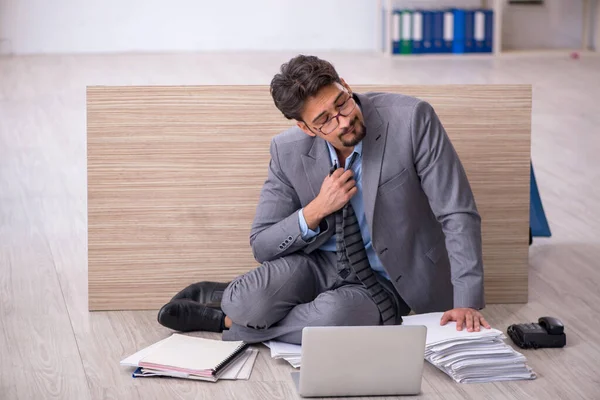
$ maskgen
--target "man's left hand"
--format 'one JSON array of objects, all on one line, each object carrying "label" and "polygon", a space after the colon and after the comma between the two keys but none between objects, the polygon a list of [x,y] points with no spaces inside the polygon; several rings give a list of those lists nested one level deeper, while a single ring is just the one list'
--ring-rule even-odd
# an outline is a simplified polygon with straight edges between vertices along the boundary
[{"label": "man's left hand", "polygon": [[466,325],[466,327],[469,332],[480,331],[480,326],[490,329],[491,327],[478,310],[467,308],[454,308],[456,309],[449,310],[444,313],[441,319],[440,325],[446,325],[447,322],[452,321],[456,321],[456,327],[458,331],[463,330],[463,325]]}]

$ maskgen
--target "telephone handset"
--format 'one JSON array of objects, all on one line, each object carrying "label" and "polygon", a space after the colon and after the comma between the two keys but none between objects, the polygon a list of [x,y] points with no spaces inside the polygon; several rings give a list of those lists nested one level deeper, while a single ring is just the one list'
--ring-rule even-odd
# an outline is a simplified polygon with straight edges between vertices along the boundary
[{"label": "telephone handset", "polygon": [[525,349],[534,348],[558,348],[566,346],[566,336],[564,332],[564,326],[560,320],[556,318],[547,316],[539,318],[537,323],[513,324],[508,327],[507,332],[515,344],[521,348]]}]

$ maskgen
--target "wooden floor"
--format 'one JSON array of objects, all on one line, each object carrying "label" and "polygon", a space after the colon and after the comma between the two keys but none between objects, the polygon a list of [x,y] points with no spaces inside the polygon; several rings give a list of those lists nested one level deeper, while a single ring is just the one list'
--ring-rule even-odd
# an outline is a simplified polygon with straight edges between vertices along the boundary
[{"label": "wooden floor", "polygon": [[[177,380],[132,379],[128,370],[119,366],[120,359],[170,334],[155,321],[156,312],[87,312],[85,85],[177,84],[268,84],[279,65],[295,54],[253,54],[53,56],[0,58],[0,399],[284,399],[297,398],[287,363],[271,360],[263,345],[250,381],[220,382],[216,384]],[[422,397],[430,399],[480,399],[505,398],[600,399],[600,56],[587,56],[575,61],[565,55],[471,59],[387,59],[367,54],[319,54],[332,60],[348,84],[533,83],[532,157],[545,207],[553,232],[553,238],[536,240],[530,252],[529,304],[488,306],[484,313],[493,326],[504,331],[510,323],[534,321],[543,314],[559,317],[566,326],[568,345],[565,349],[523,351],[538,376],[538,380],[477,385],[456,384],[429,364],[425,368]]]}]

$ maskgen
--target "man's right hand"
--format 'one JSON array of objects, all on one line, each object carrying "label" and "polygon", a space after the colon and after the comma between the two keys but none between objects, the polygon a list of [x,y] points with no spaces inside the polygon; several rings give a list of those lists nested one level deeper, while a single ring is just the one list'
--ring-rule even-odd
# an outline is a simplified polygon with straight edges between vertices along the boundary
[{"label": "man's right hand", "polygon": [[345,171],[343,168],[339,168],[330,175],[326,177],[323,182],[318,196],[304,208],[303,213],[305,219],[308,226],[311,230],[315,230],[323,218],[341,209],[357,192],[356,182],[353,177],[353,171],[349,169]]}]

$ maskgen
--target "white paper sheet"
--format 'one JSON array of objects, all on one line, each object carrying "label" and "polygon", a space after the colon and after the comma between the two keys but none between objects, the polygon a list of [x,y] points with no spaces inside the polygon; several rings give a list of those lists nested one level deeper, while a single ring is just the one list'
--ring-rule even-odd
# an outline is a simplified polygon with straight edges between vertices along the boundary
[{"label": "white paper sheet", "polygon": [[270,345],[271,355],[274,358],[279,358],[293,356],[301,356],[301,345],[292,344],[276,341],[270,341]]},{"label": "white paper sheet", "polygon": [[231,380],[241,379],[245,380],[249,379],[252,369],[258,353],[257,349],[249,348],[245,350],[244,355],[234,362],[218,379]]},{"label": "white paper sheet", "polygon": [[276,341],[269,341],[262,343],[270,348],[271,353],[271,357],[275,359],[283,359],[289,363],[295,368],[300,368],[301,362],[301,345],[292,344]]},{"label": "white paper sheet", "polygon": [[426,343],[427,345],[447,343],[457,340],[488,338],[495,338],[504,334],[500,331],[493,328],[489,329],[482,327],[480,332],[468,332],[465,327],[461,332],[456,329],[456,322],[448,322],[445,326],[440,325],[441,318],[444,313],[434,313],[420,314],[403,317],[403,325],[423,325],[427,327],[427,334]]}]

